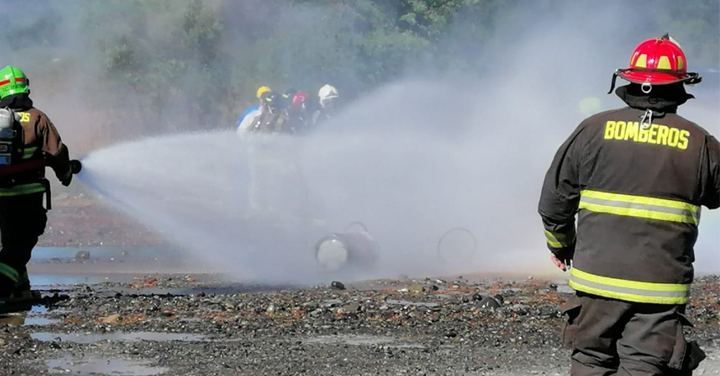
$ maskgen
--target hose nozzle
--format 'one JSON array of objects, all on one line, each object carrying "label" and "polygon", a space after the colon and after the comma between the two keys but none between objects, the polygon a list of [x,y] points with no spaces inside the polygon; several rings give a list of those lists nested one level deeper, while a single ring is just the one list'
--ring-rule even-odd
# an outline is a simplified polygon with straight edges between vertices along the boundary
[{"label": "hose nozzle", "polygon": [[82,169],[82,163],[78,160],[71,160],[70,163],[70,167],[73,174],[78,174]]}]

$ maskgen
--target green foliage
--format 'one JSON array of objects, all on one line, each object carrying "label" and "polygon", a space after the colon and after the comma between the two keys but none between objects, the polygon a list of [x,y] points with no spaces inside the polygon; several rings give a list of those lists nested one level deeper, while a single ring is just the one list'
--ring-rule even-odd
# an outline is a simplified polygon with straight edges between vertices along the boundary
[{"label": "green foliage", "polygon": [[[669,31],[671,36],[679,41],[686,54],[695,58],[689,64],[689,69],[713,67],[720,68],[720,3],[716,1],[697,1],[677,2],[670,0],[661,0],[655,9],[652,19],[652,25],[654,29]],[[708,39],[714,40],[714,43],[708,43]]]},{"label": "green foliage", "polygon": [[[557,14],[570,3],[549,0],[257,0],[65,0],[59,3],[36,0],[5,0],[15,6],[32,7],[37,17],[18,18],[6,11],[0,17],[5,27],[5,44],[27,56],[47,61],[54,46],[68,43],[73,53],[62,58],[63,71],[75,62],[99,75],[98,87],[116,89],[115,102],[125,104],[130,98],[144,120],[163,125],[153,128],[158,131],[226,127],[233,123],[245,106],[253,103],[255,89],[261,84],[282,90],[291,87],[307,90],[312,97],[324,83],[335,84],[345,93],[365,91],[406,74],[409,68],[423,67],[442,72],[479,72],[478,62],[489,47],[498,48],[498,26],[531,22],[533,27],[549,21],[548,15]],[[688,54],[694,56],[690,66],[719,66],[718,5],[716,0],[679,1],[661,0],[654,2],[640,0],[627,6],[638,20],[638,39],[655,36],[668,31],[680,41]],[[546,15],[534,20],[533,11]]]}]

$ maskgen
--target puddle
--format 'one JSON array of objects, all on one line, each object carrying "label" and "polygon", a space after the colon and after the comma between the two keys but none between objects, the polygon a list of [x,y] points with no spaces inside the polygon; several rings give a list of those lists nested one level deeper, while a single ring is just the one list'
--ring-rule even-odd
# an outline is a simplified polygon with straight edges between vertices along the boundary
[{"label": "puddle", "polygon": [[188,342],[204,340],[204,336],[186,333],[145,332],[117,332],[101,334],[79,334],[75,333],[71,334],[65,333],[40,332],[36,333],[32,333],[31,337],[37,340],[47,342],[56,340],[58,338],[62,341],[84,344],[90,344],[102,341],[138,341],[142,340],[149,341],[183,341]]},{"label": "puddle", "polygon": [[29,311],[3,314],[0,314],[0,324],[17,326],[24,325],[36,325],[40,326],[58,323],[60,320],[43,317],[47,314],[48,310],[45,306],[38,305],[40,306],[33,306]]},{"label": "puddle", "polygon": [[42,326],[54,324],[59,322],[61,321],[57,319],[53,319],[42,317],[29,317],[24,320],[24,325],[33,325]]},{"label": "puddle", "polygon": [[153,287],[149,288],[139,288],[139,289],[127,287],[119,287],[110,289],[112,293],[132,294],[153,295],[162,295],[169,294],[178,296],[191,295],[195,295],[198,293],[202,292],[207,295],[230,295],[242,292],[249,292],[249,289],[245,289],[241,290],[235,287],[217,287],[209,286],[207,287],[198,287],[176,288],[172,287],[164,288]]},{"label": "puddle", "polygon": [[140,361],[98,357],[73,358],[65,355],[64,357],[47,361],[46,364],[50,373],[58,373],[56,374],[70,373],[74,375],[96,375],[100,374],[117,375],[150,376],[159,375],[170,371],[170,368],[150,366],[151,361]]},{"label": "puddle", "polygon": [[133,280],[133,275],[112,275],[112,278],[105,275],[94,274],[96,275],[68,274],[30,274],[29,278],[34,289],[63,289],[63,286],[90,284],[97,284],[105,282],[129,282]]},{"label": "puddle", "polygon": [[42,306],[34,306],[28,315],[24,319],[24,325],[36,325],[40,326],[44,325],[48,325],[60,322],[60,320],[56,319],[52,319],[44,316],[48,311],[46,307]]},{"label": "puddle", "polygon": [[313,337],[304,341],[306,343],[313,344],[311,343],[320,344],[344,344],[357,346],[378,345],[397,348],[424,348],[423,345],[415,343],[398,343],[395,338],[382,336],[360,335],[343,335],[341,336],[323,336]]},{"label": "puddle", "polygon": [[33,260],[42,260],[63,259],[67,260],[74,259],[78,252],[84,251],[89,253],[90,259],[107,258],[111,258],[139,260],[151,260],[172,255],[177,255],[178,252],[170,248],[156,247],[124,247],[102,246],[94,247],[37,247],[33,249]]},{"label": "puddle", "polygon": [[41,305],[37,306],[33,306],[30,312],[26,318],[24,324],[27,325],[37,325],[39,326],[55,324],[61,321],[58,319],[52,319],[44,316],[48,313],[48,308],[44,306]]},{"label": "puddle", "polygon": [[390,304],[396,305],[413,306],[419,306],[433,308],[433,307],[437,307],[440,305],[437,303],[415,302],[403,300],[386,299],[385,303]]},{"label": "puddle", "polygon": [[395,339],[391,337],[375,336],[367,336],[360,335],[356,336],[320,336],[311,338],[305,341],[307,343],[318,343],[322,344],[337,343],[343,343],[353,345],[376,345],[395,342]]}]

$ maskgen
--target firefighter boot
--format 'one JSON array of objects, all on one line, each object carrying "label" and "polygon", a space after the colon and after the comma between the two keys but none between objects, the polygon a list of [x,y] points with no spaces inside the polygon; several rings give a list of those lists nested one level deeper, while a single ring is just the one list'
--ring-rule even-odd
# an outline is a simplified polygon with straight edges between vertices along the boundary
[{"label": "firefighter boot", "polygon": [[20,279],[13,292],[13,297],[21,301],[29,300],[33,301],[41,299],[41,294],[37,291],[32,291],[27,271],[24,271],[20,278]]},{"label": "firefighter boot", "polygon": [[26,270],[21,274],[20,279],[15,288],[14,293],[20,293],[24,291],[30,291],[31,287],[28,274]]},{"label": "firefighter boot", "polygon": [[6,278],[2,278],[0,282],[0,304],[9,305],[13,305],[31,303],[41,298],[40,292],[30,290],[30,284],[27,272],[24,272],[21,276],[19,281],[16,283]]}]

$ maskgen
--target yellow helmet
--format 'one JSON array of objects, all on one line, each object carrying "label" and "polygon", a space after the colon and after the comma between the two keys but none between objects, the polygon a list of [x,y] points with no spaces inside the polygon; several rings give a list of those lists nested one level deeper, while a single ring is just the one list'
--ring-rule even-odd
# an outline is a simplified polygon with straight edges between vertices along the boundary
[{"label": "yellow helmet", "polygon": [[262,86],[258,88],[256,92],[256,96],[259,100],[263,94],[271,91],[271,89],[267,86]]}]

